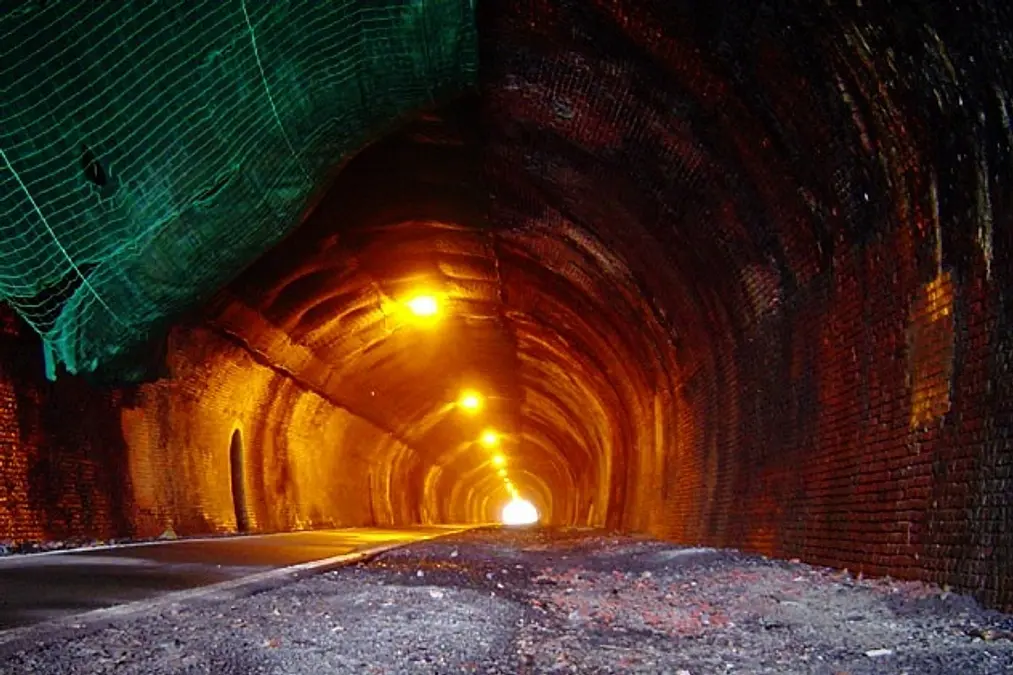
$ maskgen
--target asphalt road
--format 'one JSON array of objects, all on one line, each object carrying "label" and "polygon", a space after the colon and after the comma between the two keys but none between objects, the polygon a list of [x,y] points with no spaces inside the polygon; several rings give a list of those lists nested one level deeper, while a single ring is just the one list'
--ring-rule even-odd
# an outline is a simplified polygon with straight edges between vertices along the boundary
[{"label": "asphalt road", "polygon": [[0,558],[0,631],[61,617],[161,596],[168,593],[240,578],[271,570],[352,553],[373,547],[417,541],[452,532],[459,528],[430,527],[406,529],[364,528],[206,539],[191,539]]}]

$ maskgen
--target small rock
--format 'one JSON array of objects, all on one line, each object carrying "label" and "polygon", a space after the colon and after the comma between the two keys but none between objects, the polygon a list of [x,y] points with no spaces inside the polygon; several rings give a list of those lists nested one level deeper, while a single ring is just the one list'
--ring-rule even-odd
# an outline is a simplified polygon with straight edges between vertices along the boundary
[{"label": "small rock", "polygon": [[1007,631],[989,628],[975,628],[966,632],[972,637],[986,641],[1005,640],[1013,640],[1013,631]]},{"label": "small rock", "polygon": [[454,558],[458,557],[459,553],[458,550],[454,549],[450,554],[450,558]]},{"label": "small rock", "polygon": [[420,570],[419,569],[416,573],[416,576],[420,578],[423,577],[424,577],[424,571]]},{"label": "small rock", "polygon": [[429,592],[430,596],[435,599],[443,598],[444,594],[442,590],[436,589],[431,589]]},{"label": "small rock", "polygon": [[882,648],[884,649],[875,649],[866,651],[865,655],[870,658],[878,658],[892,655],[894,653],[892,649]]}]

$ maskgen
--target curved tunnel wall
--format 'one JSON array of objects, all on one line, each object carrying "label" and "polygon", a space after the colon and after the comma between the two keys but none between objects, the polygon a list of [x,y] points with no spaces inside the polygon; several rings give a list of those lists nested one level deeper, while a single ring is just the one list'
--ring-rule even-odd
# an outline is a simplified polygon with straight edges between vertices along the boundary
[{"label": "curved tunnel wall", "polygon": [[[507,431],[515,480],[556,523],[607,525],[671,538],[951,584],[997,605],[1013,605],[1013,535],[1010,277],[1011,244],[1009,74],[989,32],[1011,22],[986,2],[875,14],[804,3],[668,3],[640,2],[486,3],[479,18],[483,53],[482,98],[428,115],[353,161],[302,229],[249,269],[171,340],[171,381],[90,397],[74,380],[41,388],[25,368],[3,366],[6,494],[3,505],[12,539],[85,533],[156,533],[169,522],[183,532],[228,531],[236,526],[228,475],[229,435],[241,427],[247,449],[251,527],[276,529],[371,522],[488,519],[505,493],[469,442],[483,426],[445,414],[443,404],[469,383],[500,395],[486,418]],[[454,310],[440,331],[392,330],[388,303],[416,284],[420,270]],[[86,428],[70,433],[40,412],[48,407],[100,411]],[[26,494],[47,484],[68,524],[52,527]]]},{"label": "curved tunnel wall", "polygon": [[257,361],[245,349],[206,329],[195,328],[172,334],[169,362],[170,379],[128,390],[99,391],[76,379],[45,381],[37,338],[7,314],[7,332],[2,334],[0,376],[0,459],[0,542],[157,536],[169,529],[179,535],[234,532],[240,529],[232,475],[232,440],[237,430],[242,440],[243,488],[248,531],[269,531],[406,522],[390,489],[390,468],[383,462],[399,450],[388,434]]},{"label": "curved tunnel wall", "polygon": [[[487,170],[495,190],[491,218],[558,243],[568,231],[596,241],[622,261],[626,278],[670,332],[669,339],[653,340],[656,352],[674,360],[653,388],[663,403],[657,409],[629,406],[625,420],[641,434],[656,423],[658,445],[625,444],[629,489],[613,521],[684,541],[737,546],[878,573],[887,572],[974,587],[991,600],[1010,603],[1012,538],[1008,391],[1011,206],[1005,187],[1011,173],[1008,57],[999,52],[1012,18],[998,3],[922,3],[919,9],[852,9],[818,3],[503,2],[483,13]],[[636,367],[648,383],[655,364],[638,358]],[[606,270],[618,288],[631,287]]]}]

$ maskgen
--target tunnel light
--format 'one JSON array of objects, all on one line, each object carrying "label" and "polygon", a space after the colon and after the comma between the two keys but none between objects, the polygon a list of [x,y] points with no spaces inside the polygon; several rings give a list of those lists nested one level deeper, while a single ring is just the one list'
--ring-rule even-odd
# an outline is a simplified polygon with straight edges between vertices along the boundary
[{"label": "tunnel light", "polygon": [[504,467],[506,463],[506,457],[500,454],[496,454],[492,459],[493,466],[500,467]]},{"label": "tunnel light", "polygon": [[422,318],[434,318],[439,312],[439,304],[434,296],[426,294],[420,294],[411,298],[405,303],[410,312],[417,317]]},{"label": "tunnel light", "polygon": [[508,526],[529,525],[537,522],[539,518],[539,514],[537,508],[529,501],[515,496],[503,509],[501,515],[501,520],[503,524]]},{"label": "tunnel light", "polygon": [[493,448],[499,445],[500,439],[499,434],[491,430],[486,430],[479,439],[482,445],[488,448]]},{"label": "tunnel light", "polygon": [[459,407],[469,413],[476,413],[482,408],[482,399],[476,392],[466,391],[461,396],[458,401]]}]

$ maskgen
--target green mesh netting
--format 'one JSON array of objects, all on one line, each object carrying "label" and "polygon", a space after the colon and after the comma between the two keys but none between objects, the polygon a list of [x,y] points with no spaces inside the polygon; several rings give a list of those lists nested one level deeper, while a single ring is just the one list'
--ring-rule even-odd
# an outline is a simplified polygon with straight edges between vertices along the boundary
[{"label": "green mesh netting", "polygon": [[132,353],[163,330],[168,320],[215,291],[295,226],[309,198],[339,161],[404,115],[469,87],[475,80],[477,53],[473,0],[189,0],[185,2],[26,2],[0,2],[0,300],[8,301],[43,337],[50,378],[61,362],[70,373],[104,373],[104,378],[135,379],[142,375]]}]

